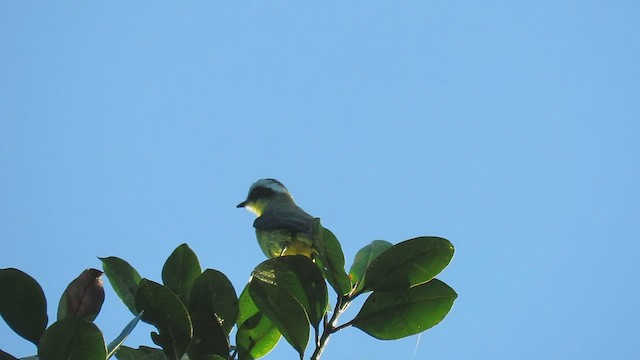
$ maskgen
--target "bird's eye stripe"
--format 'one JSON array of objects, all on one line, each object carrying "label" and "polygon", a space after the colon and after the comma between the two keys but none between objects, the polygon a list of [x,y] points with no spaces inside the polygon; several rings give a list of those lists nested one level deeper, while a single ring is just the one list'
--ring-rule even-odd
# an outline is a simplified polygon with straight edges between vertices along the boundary
[{"label": "bird's eye stripe", "polygon": [[250,200],[254,201],[260,199],[265,198],[273,194],[275,191],[269,188],[262,187],[258,187],[254,189],[253,189],[249,195],[249,200]]}]

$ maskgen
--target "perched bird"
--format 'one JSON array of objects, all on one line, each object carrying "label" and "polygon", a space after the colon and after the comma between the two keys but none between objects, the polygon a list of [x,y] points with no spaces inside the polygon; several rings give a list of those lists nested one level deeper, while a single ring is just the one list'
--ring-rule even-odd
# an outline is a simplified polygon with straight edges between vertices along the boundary
[{"label": "perched bird", "polygon": [[311,258],[315,251],[311,229],[315,218],[296,205],[290,193],[282,183],[274,179],[260,179],[251,186],[246,200],[237,205],[238,208],[246,208],[258,216],[253,225],[255,229],[258,242],[265,255],[270,258],[286,255],[301,254]]}]

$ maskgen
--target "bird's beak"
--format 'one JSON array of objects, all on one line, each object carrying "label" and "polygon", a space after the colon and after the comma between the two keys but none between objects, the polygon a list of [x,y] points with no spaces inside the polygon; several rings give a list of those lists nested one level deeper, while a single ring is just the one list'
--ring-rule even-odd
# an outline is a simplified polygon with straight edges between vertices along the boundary
[{"label": "bird's beak", "polygon": [[240,208],[241,208],[245,207],[248,203],[250,201],[246,200],[240,203],[235,207]]}]

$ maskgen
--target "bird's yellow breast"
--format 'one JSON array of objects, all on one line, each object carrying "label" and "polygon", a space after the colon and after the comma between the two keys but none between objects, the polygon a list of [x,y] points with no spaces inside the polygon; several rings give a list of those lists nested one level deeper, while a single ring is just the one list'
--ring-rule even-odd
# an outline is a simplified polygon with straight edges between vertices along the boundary
[{"label": "bird's yellow breast", "polygon": [[265,255],[270,258],[286,255],[294,255],[299,254],[311,258],[313,253],[315,252],[312,239],[309,235],[285,230],[258,230],[257,228],[256,233],[257,239],[260,246]]}]

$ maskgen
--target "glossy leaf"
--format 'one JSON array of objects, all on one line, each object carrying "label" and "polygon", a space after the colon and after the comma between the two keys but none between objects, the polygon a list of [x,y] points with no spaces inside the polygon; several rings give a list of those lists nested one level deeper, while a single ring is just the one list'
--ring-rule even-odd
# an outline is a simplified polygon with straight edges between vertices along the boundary
[{"label": "glossy leaf", "polygon": [[197,309],[191,314],[194,331],[193,341],[188,350],[189,359],[200,359],[212,355],[220,355],[228,356],[230,347],[228,336],[218,321],[213,313],[201,313],[201,309]]},{"label": "glossy leaf", "polygon": [[247,284],[239,298],[239,307],[240,309],[238,321],[238,330],[236,334],[236,342],[238,350],[239,360],[252,359],[257,359],[266,355],[276,346],[281,336],[276,326],[265,316],[260,312],[250,296]]},{"label": "glossy leaf", "polygon": [[316,218],[313,224],[312,231],[315,238],[318,254],[316,261],[323,275],[338,294],[344,295],[350,292],[351,288],[351,283],[349,278],[345,271],[345,261],[341,246],[334,234],[329,230],[323,227],[320,223],[320,219]]},{"label": "glossy leaf", "polygon": [[107,352],[106,345],[101,332],[96,325],[89,321],[76,317],[70,317],[56,322],[44,332],[38,350],[38,356],[40,360],[102,360],[106,359]]},{"label": "glossy leaf", "polygon": [[276,326],[280,332],[291,345],[302,357],[309,339],[309,322],[303,306],[291,295],[275,284],[264,281],[254,276],[251,280],[249,286],[249,292],[254,302],[260,311],[270,319]]},{"label": "glossy leaf", "polygon": [[213,314],[224,330],[226,334],[230,333],[234,326],[238,317],[238,299],[234,287],[226,276],[217,270],[208,269],[195,279],[191,289],[190,300],[188,306],[190,313],[198,309],[202,313],[209,313]]},{"label": "glossy leaf", "polygon": [[162,350],[163,349],[159,349],[145,346],[141,346],[137,349],[132,348],[125,346],[123,346],[117,351],[116,356],[118,360],[166,360],[167,358]]},{"label": "glossy leaf", "polygon": [[374,291],[365,302],[361,310],[352,321],[352,325],[379,339],[386,340],[397,339],[416,334],[426,330],[434,326],[444,319],[452,307],[457,295],[453,289],[443,282],[434,279],[429,282],[406,289],[382,292]]},{"label": "glossy leaf", "polygon": [[281,335],[276,326],[265,316],[262,313],[258,312],[241,324],[238,328],[236,336],[236,342],[238,349],[239,360],[252,359],[257,359],[266,355],[276,346],[280,339]]},{"label": "glossy leaf", "polygon": [[68,285],[61,298],[58,308],[58,320],[73,316],[79,317],[89,321],[95,320],[104,302],[105,296],[102,279],[102,272],[96,269],[86,269],[75,279]]},{"label": "glossy leaf", "polygon": [[105,258],[99,258],[103,264],[103,269],[112,287],[118,296],[132,313],[132,314],[136,315],[140,312],[136,309],[135,302],[136,292],[141,281],[141,277],[137,271],[127,262],[117,257],[109,257]]},{"label": "glossy leaf", "polygon": [[[203,359],[213,355],[228,356],[230,349],[227,330],[222,328],[222,323],[229,327],[229,331],[234,324],[238,314],[237,300],[234,289],[224,274],[214,270],[208,269],[196,279],[191,290],[189,310],[193,326],[193,340],[188,352],[190,359]],[[222,308],[225,314],[218,315],[217,308]]]},{"label": "glossy leaf", "polygon": [[427,282],[441,272],[450,262],[454,253],[453,245],[448,240],[437,237],[418,237],[397,244],[386,250],[373,260],[366,271],[363,290],[389,291],[406,288]]},{"label": "glossy leaf", "polygon": [[252,275],[252,281],[259,280],[270,285],[276,286],[279,291],[283,291],[295,298],[303,307],[308,317],[311,324],[317,332],[320,323],[326,311],[328,302],[328,293],[325,280],[317,266],[307,257],[300,255],[295,255],[291,256],[283,256],[267,260],[256,267]]},{"label": "glossy leaf", "polygon": [[198,359],[217,354],[221,356],[228,356],[230,347],[228,339],[228,335],[235,324],[238,314],[238,300],[233,286],[224,274],[216,270],[208,269],[195,279],[191,291],[188,309],[192,320],[194,332],[193,340],[189,350],[189,357]]},{"label": "glossy leaf", "polygon": [[249,284],[247,284],[238,299],[239,311],[237,322],[238,325],[240,325],[248,319],[259,312],[259,311],[249,293]]},{"label": "glossy leaf", "polygon": [[0,314],[12,330],[22,337],[37,345],[47,325],[48,321],[46,310],[46,300],[41,287],[34,279],[22,271],[12,268],[0,269]]},{"label": "glossy leaf", "polygon": [[162,270],[162,279],[164,284],[168,289],[172,290],[185,305],[188,304],[188,300],[192,285],[195,280],[201,273],[201,268],[196,254],[189,248],[187,244],[180,244],[169,257],[165,263]]},{"label": "glossy leaf", "polygon": [[152,325],[158,329],[159,333],[152,333],[152,339],[154,343],[162,347],[165,353],[170,360],[178,360],[185,354],[192,337],[192,327],[188,312],[175,294],[164,286],[144,278],[140,283],[136,297],[136,307],[144,312],[141,320]]},{"label": "glossy leaf", "polygon": [[125,340],[128,336],[133,330],[138,323],[141,318],[143,313],[142,312],[132,320],[127,325],[122,331],[119,336],[110,343],[107,347],[108,352],[107,359],[114,355],[119,349],[122,345]]},{"label": "glossy leaf", "polygon": [[354,261],[349,273],[352,283],[356,284],[356,292],[358,292],[364,287],[364,279],[367,269],[373,260],[383,252],[393,246],[391,243],[383,240],[375,240],[358,251],[355,256]]}]

